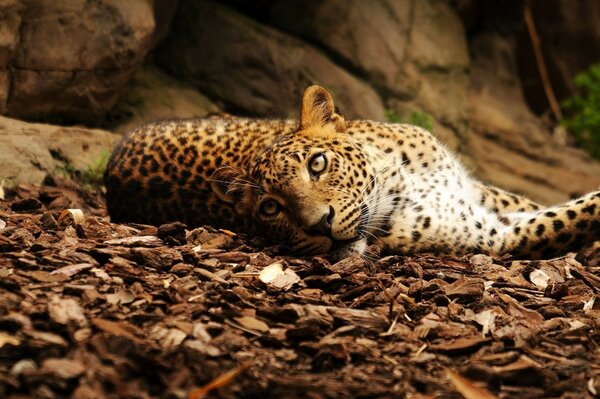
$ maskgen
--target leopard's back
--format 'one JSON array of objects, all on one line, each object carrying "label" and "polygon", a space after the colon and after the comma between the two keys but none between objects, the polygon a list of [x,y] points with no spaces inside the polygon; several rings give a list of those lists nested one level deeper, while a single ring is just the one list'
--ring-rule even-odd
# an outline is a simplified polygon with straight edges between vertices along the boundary
[{"label": "leopard's back", "polygon": [[107,194],[107,207],[113,222],[133,222],[157,225],[173,221],[181,221],[191,226],[210,224],[218,227],[231,228],[242,226],[247,222],[235,214],[231,205],[219,200],[210,188],[210,178],[217,169],[227,167],[247,168],[256,153],[261,151],[273,141],[275,137],[294,128],[291,122],[275,120],[263,120],[220,116],[210,118],[154,122],[137,128],[126,135],[113,151],[105,175]]}]

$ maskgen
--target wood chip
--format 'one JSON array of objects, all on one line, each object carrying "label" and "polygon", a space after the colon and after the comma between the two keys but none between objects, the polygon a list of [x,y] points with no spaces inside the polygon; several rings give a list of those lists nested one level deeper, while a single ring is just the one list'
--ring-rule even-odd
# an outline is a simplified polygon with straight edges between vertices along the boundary
[{"label": "wood chip", "polygon": [[81,209],[67,209],[62,211],[57,222],[60,228],[63,229],[73,224],[77,225],[82,224],[85,220],[85,215]]},{"label": "wood chip", "polygon": [[447,377],[459,393],[461,393],[465,399],[496,399],[497,397],[485,389],[476,385],[471,381],[463,377],[450,369],[446,369],[446,373]]},{"label": "wood chip", "polygon": [[[600,287],[600,257],[589,252],[543,261],[496,259],[483,255],[457,257],[423,254],[377,258],[378,248],[365,259],[353,256],[335,263],[325,256],[296,257],[278,246],[264,247],[264,242],[206,226],[190,230],[178,223],[160,226],[109,223],[101,194],[83,190],[76,184],[52,178],[52,186],[17,185],[6,191],[9,201],[0,201],[0,285],[0,389],[15,397],[184,397],[187,393],[209,397],[220,386],[219,397],[295,396],[318,397],[396,397],[400,396],[489,398],[486,387],[500,398],[557,396],[582,399],[600,390],[597,368],[600,356],[594,349]],[[81,209],[86,219],[59,229],[54,218],[65,209]],[[227,371],[249,361],[256,365],[249,374],[230,377]]]},{"label": "wood chip", "polygon": [[87,325],[87,320],[81,307],[78,302],[71,298],[64,298],[57,295],[52,295],[48,304],[48,313],[51,319],[57,323],[66,325],[70,324],[74,324],[80,327],[83,327]]},{"label": "wood chip", "polygon": [[152,247],[159,246],[163,244],[162,240],[155,236],[133,236],[129,237],[104,241],[105,244],[110,245],[121,245],[131,247]]}]

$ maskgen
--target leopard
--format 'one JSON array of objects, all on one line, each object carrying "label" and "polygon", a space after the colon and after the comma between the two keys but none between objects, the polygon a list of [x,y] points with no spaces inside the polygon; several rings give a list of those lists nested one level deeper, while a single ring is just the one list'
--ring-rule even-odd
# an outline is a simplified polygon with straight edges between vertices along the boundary
[{"label": "leopard", "polygon": [[178,220],[191,227],[207,225],[263,238],[300,255],[328,254],[335,260],[354,255],[362,256],[372,243],[384,248],[386,252],[401,255],[427,252],[460,256],[473,253],[534,259],[548,259],[581,249],[600,239],[600,192],[596,191],[558,205],[544,206],[529,199],[477,180],[452,151],[430,132],[414,125],[366,120],[346,120],[334,103],[332,95],[321,86],[312,85],[303,92],[299,120],[246,118],[226,115],[154,122],[135,129],[125,136],[112,152],[105,175],[107,207],[112,221],[158,225]]}]

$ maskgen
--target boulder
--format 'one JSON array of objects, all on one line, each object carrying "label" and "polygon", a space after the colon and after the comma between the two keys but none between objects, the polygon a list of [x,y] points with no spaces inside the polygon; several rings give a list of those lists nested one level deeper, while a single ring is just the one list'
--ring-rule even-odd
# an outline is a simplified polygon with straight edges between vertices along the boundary
[{"label": "boulder", "polygon": [[46,175],[62,171],[85,170],[107,158],[120,136],[103,130],[73,127],[69,128],[43,124],[28,123],[5,117],[0,116],[0,180],[5,180],[9,183],[27,182],[40,185]]},{"label": "boulder", "polygon": [[137,126],[153,121],[165,119],[176,119],[202,117],[209,113],[218,112],[219,108],[210,100],[189,85],[164,73],[153,65],[149,64],[139,69],[128,84],[116,105],[111,110],[107,116],[106,126],[109,130],[117,132],[125,132]]},{"label": "boulder", "polygon": [[384,107],[378,94],[368,85],[335,63],[323,53],[307,43],[250,19],[220,4],[205,0],[181,3],[170,34],[158,51],[156,60],[173,74],[191,82],[210,97],[222,100],[228,107],[227,111],[258,116],[297,116],[301,92],[309,85],[315,83],[325,86],[332,92],[342,113],[349,118],[384,119]]},{"label": "boulder", "polygon": [[56,1],[52,0],[22,1],[9,0],[7,4],[0,6],[0,77],[0,111],[10,116],[30,120],[51,120],[65,122],[95,122],[116,102],[119,94],[143,60],[150,47],[155,29],[152,0],[136,0],[124,2],[119,0],[102,0],[91,2],[83,0]]},{"label": "boulder", "polygon": [[468,69],[470,63],[465,31],[457,12],[445,1],[432,0],[414,1],[397,1],[325,0],[317,2],[264,0],[265,8],[260,14],[236,0],[229,0],[236,6],[264,22],[317,44],[349,70],[354,71],[376,88],[386,98],[386,106],[403,116],[405,109],[412,109],[430,114],[438,127],[434,132],[450,143],[451,147],[456,148],[464,143],[468,125],[469,87]]},{"label": "boulder", "polygon": [[0,3],[0,114],[5,113],[7,104],[10,81],[8,68],[16,50],[19,34],[19,28],[21,24],[20,12],[21,6],[18,0],[5,0]]},{"label": "boulder", "polygon": [[488,182],[518,193],[524,194],[540,202],[549,204],[558,203],[600,187],[600,163],[590,158],[584,151],[564,145],[560,140],[554,139],[552,132],[545,126],[542,120],[529,110],[522,93],[518,69],[516,65],[516,40],[497,33],[479,34],[472,42],[473,55],[471,105],[472,109],[471,130],[467,152],[477,166],[475,173]]}]

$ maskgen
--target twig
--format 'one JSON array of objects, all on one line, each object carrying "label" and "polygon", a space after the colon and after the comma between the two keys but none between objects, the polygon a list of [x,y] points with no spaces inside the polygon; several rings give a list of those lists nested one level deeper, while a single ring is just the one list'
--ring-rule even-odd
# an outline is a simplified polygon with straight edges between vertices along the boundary
[{"label": "twig", "polygon": [[378,356],[382,357],[385,360],[392,364],[397,366],[400,363],[388,355],[383,353],[377,349],[374,348],[362,343],[358,342],[356,342],[360,345],[364,347],[372,352]]},{"label": "twig", "polygon": [[248,368],[252,365],[252,361],[248,361],[230,370],[219,376],[207,384],[200,388],[194,390],[189,393],[188,399],[199,399],[203,398],[211,391],[222,387],[232,382],[232,380],[242,372]]},{"label": "twig", "polygon": [[557,100],[549,78],[547,69],[542,52],[540,39],[536,29],[531,10],[531,6],[529,1],[526,1],[524,8],[524,17],[525,21],[531,41],[537,66],[546,96],[556,120],[561,120],[563,116],[560,106]]}]

